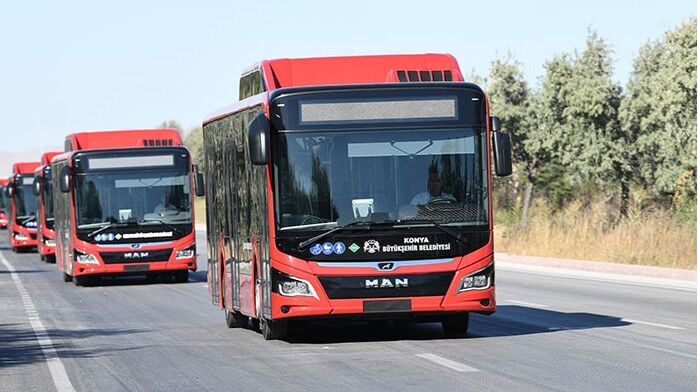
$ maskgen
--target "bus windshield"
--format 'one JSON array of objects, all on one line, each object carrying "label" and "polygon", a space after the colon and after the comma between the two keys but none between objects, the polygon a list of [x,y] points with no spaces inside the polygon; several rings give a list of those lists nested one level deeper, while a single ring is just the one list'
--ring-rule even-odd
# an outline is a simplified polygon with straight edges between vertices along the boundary
[{"label": "bus windshield", "polygon": [[79,154],[74,158],[75,174],[74,188],[77,230],[93,230],[113,224],[123,224],[143,226],[169,226],[182,233],[191,231],[192,224],[189,156],[185,149],[171,149],[166,151],[153,151],[147,154],[140,150],[129,151]]},{"label": "bus windshield", "polygon": [[277,228],[281,231],[320,230],[354,221],[431,221],[454,226],[480,226],[488,224],[486,132],[482,127],[454,127],[448,128],[347,129],[330,131],[289,131],[273,135],[274,179]]},{"label": "bus windshield", "polygon": [[21,183],[15,183],[13,197],[16,208],[16,220],[17,224],[21,224],[29,218],[34,217],[36,212],[36,203],[32,191],[33,179],[33,175],[23,175],[18,178]]}]

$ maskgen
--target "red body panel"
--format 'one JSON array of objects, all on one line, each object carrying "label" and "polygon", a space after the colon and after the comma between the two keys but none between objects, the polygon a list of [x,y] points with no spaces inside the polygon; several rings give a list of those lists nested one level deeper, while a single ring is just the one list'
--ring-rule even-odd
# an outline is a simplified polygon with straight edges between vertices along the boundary
[{"label": "red body panel", "polygon": [[[30,248],[37,245],[37,228],[27,228],[17,224],[16,221],[16,206],[15,206],[14,197],[7,201],[10,207],[8,227],[9,228],[8,232],[10,240],[10,244],[12,248]],[[13,176],[17,174],[32,174],[32,176],[39,165],[40,167],[40,162],[18,162],[13,164]],[[21,236],[23,238],[17,238],[17,236]],[[31,194],[31,189],[28,190]]]},{"label": "red body panel", "polygon": [[[318,263],[293,257],[280,251],[276,245],[274,211],[274,196],[270,182],[272,166],[267,164],[266,170],[270,259],[273,268],[311,283],[319,298],[304,296],[285,296],[275,293],[271,294],[272,319],[296,317],[317,317],[339,315],[362,316],[364,299],[352,299],[332,300],[327,297],[317,276],[401,275],[455,271],[455,275],[446,295],[433,297],[411,297],[412,313],[473,312],[490,314],[496,311],[495,285],[483,290],[474,290],[457,293],[457,287],[463,277],[494,263],[492,227],[492,218],[489,223],[490,239],[486,245],[468,254],[454,258],[451,262],[430,265],[406,266],[387,272],[378,272],[372,267],[322,267]],[[424,54],[417,55],[355,56],[323,58],[286,59],[264,60],[245,73],[260,70],[266,91],[238,102],[214,113],[204,121],[204,125],[250,107],[261,104],[268,117],[268,99],[270,90],[290,87],[332,85],[398,83],[397,71],[451,71],[453,83],[465,81],[454,57],[447,54]],[[207,272],[209,282],[215,279],[224,290],[219,291],[218,306],[231,310],[238,310],[247,316],[260,317],[256,312],[254,289],[255,270],[260,270],[259,258],[256,253],[259,246],[253,245],[253,274],[239,277],[240,309],[233,309],[231,298],[234,283],[230,281],[230,274],[224,272],[224,263],[218,262],[219,270]],[[491,167],[490,125],[487,121],[487,166]],[[489,211],[492,211],[491,196],[492,182],[491,173],[488,169]],[[489,105],[486,99],[485,115],[489,118]],[[221,255],[219,260],[227,260],[226,255]],[[287,312],[280,311],[282,307],[289,308]]]},{"label": "red body panel", "polygon": [[[0,229],[6,229],[8,225],[8,222],[9,218],[8,213],[0,211]],[[4,192],[4,188],[8,183],[8,179],[2,178],[0,178],[0,191]],[[8,209],[9,209],[9,206],[4,207]]]},{"label": "red body panel", "polygon": [[[51,256],[55,255],[55,231],[47,227],[45,223],[45,218],[46,214],[44,197],[43,192],[38,196],[39,200],[36,208],[42,210],[36,215],[42,217],[37,222],[37,251],[42,256]],[[35,174],[36,178],[40,177],[43,178],[43,172],[46,167],[50,165],[52,158],[62,153],[59,152],[47,152],[42,154],[41,165],[36,169]],[[47,239],[54,242],[47,243]]]},{"label": "red body panel", "polygon": [[[71,155],[78,151],[106,149],[137,148],[179,146],[184,146],[179,132],[175,129],[150,129],[146,130],[131,130],[84,132],[71,134],[66,138],[73,150],[53,157],[52,162],[58,162],[66,159],[72,164]],[[56,262],[60,271],[72,276],[119,274],[125,273],[125,267],[132,264],[113,263],[105,264],[99,252],[126,252],[134,250],[127,244],[119,245],[101,245],[89,243],[78,239],[76,235],[76,223],[73,191],[72,189],[69,206],[70,226],[73,249],[94,255],[100,264],[86,264],[80,263],[71,255],[67,255],[59,248],[56,253]],[[191,247],[195,242],[195,230],[189,234],[174,241],[163,241],[141,244],[138,250],[144,252],[165,249],[173,249],[168,259],[161,261],[137,263],[141,266],[147,264],[147,272],[156,272],[189,270],[193,271],[197,270],[196,256],[177,259],[176,252]],[[192,223],[196,217],[192,208]]]}]

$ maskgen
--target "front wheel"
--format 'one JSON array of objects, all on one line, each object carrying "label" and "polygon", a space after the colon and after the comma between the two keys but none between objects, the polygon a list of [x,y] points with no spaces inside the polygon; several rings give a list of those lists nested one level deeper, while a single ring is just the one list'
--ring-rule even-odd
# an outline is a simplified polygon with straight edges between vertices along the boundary
[{"label": "front wheel", "polygon": [[176,283],[184,283],[188,282],[189,276],[189,271],[187,270],[182,270],[178,271],[174,271],[174,278]]},{"label": "front wheel", "polygon": [[238,328],[246,326],[248,323],[248,317],[247,317],[240,313],[226,309],[225,312],[225,318],[226,324],[228,328]]},{"label": "front wheel", "polygon": [[271,340],[282,339],[287,336],[288,330],[288,324],[287,320],[272,320],[260,319],[260,326],[262,335],[265,340]]},{"label": "front wheel", "polygon": [[445,316],[442,320],[442,327],[446,335],[451,336],[459,336],[466,335],[468,330],[469,322],[469,313],[465,313],[461,314]]},{"label": "front wheel", "polygon": [[63,277],[63,281],[66,282],[71,282],[73,278],[72,277],[72,276],[64,272],[62,273]]}]

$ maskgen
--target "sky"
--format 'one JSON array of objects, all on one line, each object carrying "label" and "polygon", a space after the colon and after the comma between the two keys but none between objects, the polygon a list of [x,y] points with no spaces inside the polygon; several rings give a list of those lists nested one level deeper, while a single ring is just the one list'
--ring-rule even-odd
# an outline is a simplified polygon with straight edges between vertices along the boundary
[{"label": "sky", "polygon": [[613,45],[615,61],[614,79],[623,86],[628,81],[634,57],[643,43],[657,39],[696,13],[696,1],[632,1],[586,0],[573,2],[559,1],[361,1],[204,1],[48,1],[25,1],[5,2],[0,9],[0,152],[37,152],[61,147],[66,134],[76,131],[154,127],[164,120],[177,119],[186,130],[201,124],[208,114],[237,100],[237,85],[240,71],[264,58],[403,53],[445,52],[455,55],[464,74],[487,74],[492,60],[510,53],[523,64],[524,75],[536,87],[546,61],[558,53],[581,51],[591,28]]}]

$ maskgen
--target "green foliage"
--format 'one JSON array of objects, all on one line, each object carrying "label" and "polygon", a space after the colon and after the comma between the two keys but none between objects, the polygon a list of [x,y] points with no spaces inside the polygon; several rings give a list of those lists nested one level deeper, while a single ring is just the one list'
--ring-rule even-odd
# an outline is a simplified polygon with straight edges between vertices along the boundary
[{"label": "green foliage", "polygon": [[204,170],[203,161],[203,130],[200,126],[193,129],[185,136],[184,141],[185,144],[188,148],[191,154],[193,164],[198,165],[200,170],[203,171]]},{"label": "green foliage", "polygon": [[632,159],[636,182],[649,190],[655,198],[670,198],[675,208],[682,208],[683,204],[694,205],[696,195],[696,19],[692,17],[674,30],[667,32],[661,41],[645,43],[634,62],[634,68],[621,109],[620,117],[629,139],[635,143]]},{"label": "green foliage", "polygon": [[164,121],[159,124],[158,128],[168,128],[177,129],[181,137],[183,134],[183,129],[181,125],[178,121],[174,120],[170,120]]}]

